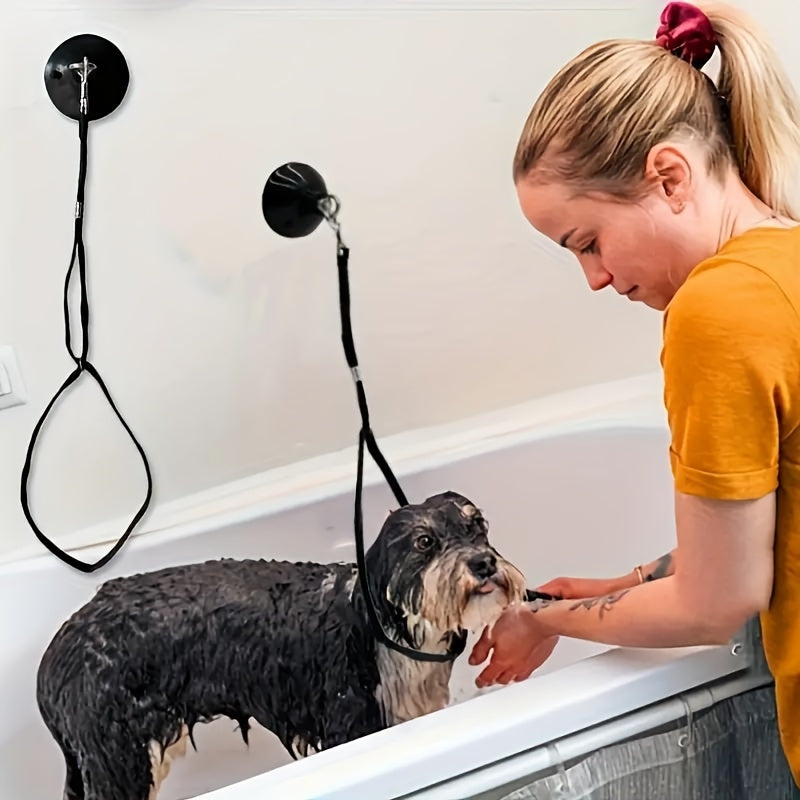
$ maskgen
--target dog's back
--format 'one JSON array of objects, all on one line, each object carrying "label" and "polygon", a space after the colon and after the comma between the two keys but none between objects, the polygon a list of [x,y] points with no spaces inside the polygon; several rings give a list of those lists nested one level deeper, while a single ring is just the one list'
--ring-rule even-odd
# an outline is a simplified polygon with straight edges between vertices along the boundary
[{"label": "dog's back", "polygon": [[351,602],[356,573],[354,566],[224,559],[111,580],[100,587],[95,596],[60,628],[40,662],[36,695],[42,716],[69,761],[100,753],[114,762],[117,776],[125,773],[126,759],[131,761],[127,780],[137,783],[144,778],[130,751],[155,740],[165,747],[180,738],[183,727],[224,715],[238,721],[245,740],[250,716],[279,736],[289,749],[304,755],[306,747],[329,747],[383,726],[374,693],[379,678],[373,659],[363,659],[373,645],[368,627]]}]

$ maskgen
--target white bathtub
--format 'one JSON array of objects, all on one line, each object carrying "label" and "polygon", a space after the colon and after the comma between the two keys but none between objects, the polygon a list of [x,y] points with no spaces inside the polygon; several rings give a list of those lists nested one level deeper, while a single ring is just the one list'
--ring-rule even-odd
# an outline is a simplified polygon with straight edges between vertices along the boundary
[{"label": "white bathtub", "polygon": [[[463,798],[523,769],[515,764],[544,745],[743,670],[748,659],[726,647],[676,649],[664,651],[614,649],[563,639],[546,665],[525,683],[477,692],[472,681],[479,670],[459,660],[452,678],[453,703],[445,710],[293,763],[269,733],[255,726],[249,751],[227,718],[197,729],[198,754],[192,751],[174,767],[159,799],[254,800],[268,797],[369,799],[406,796]],[[541,401],[465,424],[386,440],[382,446],[411,501],[448,488],[465,494],[485,509],[493,543],[524,570],[530,587],[561,574],[613,576],[674,547],[672,493],[659,381],[652,376]],[[34,696],[35,673],[41,652],[64,618],[91,596],[97,584],[111,576],[219,556],[333,560],[352,559],[352,451],[246,481],[159,511],[109,567],[93,575],[79,574],[47,554],[0,564],[0,797],[10,800],[55,800],[61,796],[64,763],[38,716]],[[370,461],[365,494],[365,527],[370,540],[394,500]],[[103,548],[81,550],[81,557],[94,560]]]}]

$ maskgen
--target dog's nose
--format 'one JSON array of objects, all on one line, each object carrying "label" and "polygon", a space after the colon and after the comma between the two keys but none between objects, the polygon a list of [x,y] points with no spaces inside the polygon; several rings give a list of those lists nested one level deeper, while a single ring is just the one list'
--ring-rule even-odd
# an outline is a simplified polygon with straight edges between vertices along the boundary
[{"label": "dog's nose", "polygon": [[484,580],[489,578],[497,572],[497,561],[495,556],[490,553],[474,556],[467,561],[467,566],[473,575],[480,580]]}]

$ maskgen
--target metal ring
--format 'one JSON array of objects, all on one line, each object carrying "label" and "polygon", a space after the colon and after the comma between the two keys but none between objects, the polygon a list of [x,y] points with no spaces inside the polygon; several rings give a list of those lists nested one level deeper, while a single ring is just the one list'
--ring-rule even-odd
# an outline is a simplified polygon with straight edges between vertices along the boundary
[{"label": "metal ring", "polygon": [[340,202],[336,196],[329,194],[319,199],[318,204],[318,208],[325,218],[331,221],[335,221],[340,209]]}]

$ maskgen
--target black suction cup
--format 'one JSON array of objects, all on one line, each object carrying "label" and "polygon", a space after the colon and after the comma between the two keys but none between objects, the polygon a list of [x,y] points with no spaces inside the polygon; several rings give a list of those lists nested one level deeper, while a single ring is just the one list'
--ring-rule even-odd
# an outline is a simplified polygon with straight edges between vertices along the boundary
[{"label": "black suction cup", "polygon": [[328,196],[326,185],[321,175],[307,164],[296,162],[289,162],[274,170],[267,180],[262,195],[262,213],[270,228],[281,236],[292,238],[302,237],[313,232],[324,218],[318,202]]},{"label": "black suction cup", "polygon": [[66,40],[53,51],[45,67],[44,78],[46,89],[51,100],[61,113],[74,120],[78,120],[80,115],[81,81],[79,71],[71,66],[82,64],[85,56],[89,61],[88,100],[88,119],[95,120],[104,117],[116,109],[124,98],[129,82],[129,72],[124,56],[114,44],[99,36],[91,34],[81,34]]}]

